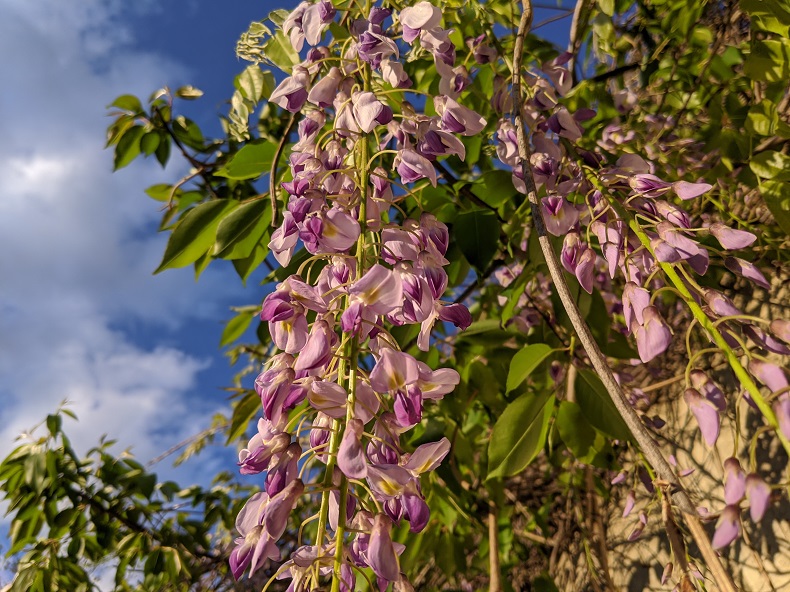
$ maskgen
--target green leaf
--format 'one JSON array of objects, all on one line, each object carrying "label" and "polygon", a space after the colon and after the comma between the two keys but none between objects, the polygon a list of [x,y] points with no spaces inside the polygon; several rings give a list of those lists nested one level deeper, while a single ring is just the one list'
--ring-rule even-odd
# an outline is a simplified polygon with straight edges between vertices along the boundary
[{"label": "green leaf", "polygon": [[155,152],[159,145],[160,140],[159,131],[153,130],[145,133],[140,140],[140,149],[145,156],[149,156]]},{"label": "green leaf", "polygon": [[752,171],[759,177],[766,179],[790,180],[790,156],[777,151],[767,150],[756,155],[751,159],[749,164]]},{"label": "green leaf", "polygon": [[762,194],[766,204],[777,223],[787,236],[790,236],[790,184],[785,181],[768,181],[762,184]]},{"label": "green leaf", "polygon": [[594,427],[617,439],[625,441],[632,441],[631,433],[616,408],[603,384],[597,374],[590,370],[580,369],[577,373],[575,384],[576,401],[587,419]]},{"label": "green leaf", "polygon": [[172,193],[173,186],[168,184],[162,183],[164,184],[156,184],[149,187],[144,192],[150,197],[155,200],[164,202],[168,200]]},{"label": "green leaf", "polygon": [[597,0],[597,3],[602,13],[610,17],[614,15],[614,0]]},{"label": "green leaf", "polygon": [[157,148],[155,152],[156,159],[160,164],[163,168],[167,164],[170,154],[171,144],[169,136],[166,135],[166,132],[162,132],[160,135],[160,140]]},{"label": "green leaf", "polygon": [[51,414],[47,416],[46,421],[47,428],[53,438],[60,432],[62,424],[62,418],[58,415],[53,415]]},{"label": "green leaf", "polygon": [[107,108],[114,107],[135,114],[142,113],[143,111],[142,105],[140,101],[136,96],[129,94],[118,96]]},{"label": "green leaf", "polygon": [[[243,258],[249,256],[255,247],[256,242],[264,235],[271,222],[271,209],[270,202],[266,199],[256,199],[242,204],[221,221],[217,230],[217,236],[213,251],[213,256],[230,259]],[[251,242],[240,252],[234,252],[239,250],[233,248],[244,242]],[[251,237],[252,241],[245,241]]]},{"label": "green leaf", "polygon": [[484,271],[498,250],[500,226],[495,214],[486,210],[474,210],[458,214],[453,224],[453,235],[459,248],[468,261],[480,272]]},{"label": "green leaf", "polygon": [[244,311],[238,314],[228,321],[222,333],[220,344],[221,348],[237,340],[247,329],[256,316],[257,306],[255,311]]},{"label": "green leaf", "polygon": [[218,225],[227,212],[238,206],[238,202],[234,200],[213,200],[199,205],[185,213],[179,221],[169,239],[162,261],[154,273],[158,273],[169,268],[183,267],[196,261],[207,252],[214,242]]},{"label": "green leaf", "polygon": [[284,71],[290,72],[293,66],[301,62],[299,55],[294,49],[288,37],[281,31],[279,31],[263,44],[263,53],[272,63]]},{"label": "green leaf", "polygon": [[552,348],[547,345],[542,343],[528,345],[514,355],[511,361],[508,373],[506,385],[507,393],[518,387],[552,352]]},{"label": "green leaf", "polygon": [[258,140],[248,143],[238,151],[224,167],[214,174],[217,176],[238,180],[252,179],[269,172],[276,150],[276,144],[263,140]]},{"label": "green leaf", "polygon": [[133,126],[124,133],[118,141],[114,155],[114,170],[118,170],[130,164],[140,153],[140,140],[144,132],[144,126]]},{"label": "green leaf", "polygon": [[775,82],[786,81],[790,76],[790,39],[772,39],[770,40],[757,40],[752,43],[751,51],[744,62],[744,74],[755,80],[767,82]]},{"label": "green leaf", "polygon": [[790,37],[790,9],[786,2],[782,2],[775,0],[741,0],[739,3],[740,8],[750,16],[752,25],[759,29],[761,29],[778,34],[784,37]]},{"label": "green leaf", "polygon": [[269,84],[274,81],[271,73],[262,71],[259,65],[251,64],[237,77],[236,86],[243,98],[256,103],[270,95],[273,89]]},{"label": "green leaf", "polygon": [[187,100],[194,100],[199,98],[203,96],[203,91],[191,85],[186,85],[177,89],[174,93],[176,97]]},{"label": "green leaf", "polygon": [[513,199],[517,194],[512,182],[512,173],[502,170],[495,170],[484,173],[481,177],[480,181],[472,185],[472,192],[489,205],[493,207],[497,207]]},{"label": "green leaf", "polygon": [[249,278],[250,274],[258,268],[268,256],[269,252],[267,245],[260,241],[255,247],[253,251],[248,257],[232,260],[233,265],[237,273],[244,282]]},{"label": "green leaf", "polygon": [[547,392],[537,394],[527,393],[509,404],[496,423],[491,434],[488,451],[488,461],[489,471],[487,480],[512,476],[522,472],[538,454],[545,444],[550,420],[554,407],[554,396]]},{"label": "green leaf", "polygon": [[745,126],[747,131],[752,134],[767,136],[774,134],[779,121],[777,110],[773,102],[766,99],[751,107],[747,116]]},{"label": "green leaf", "polygon": [[228,431],[227,443],[229,444],[242,436],[248,427],[251,420],[261,412],[261,399],[255,391],[250,391],[234,405],[230,428]]},{"label": "green leaf", "polygon": [[611,448],[608,444],[605,437],[591,425],[582,409],[578,404],[566,401],[561,401],[555,422],[563,441],[579,461],[601,467],[607,467],[613,456]]}]

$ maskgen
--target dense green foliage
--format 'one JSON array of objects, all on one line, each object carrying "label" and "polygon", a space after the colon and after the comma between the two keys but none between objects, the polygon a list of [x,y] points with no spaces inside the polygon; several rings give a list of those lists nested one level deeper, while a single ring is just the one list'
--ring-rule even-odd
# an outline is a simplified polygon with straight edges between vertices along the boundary
[{"label": "dense green foliage", "polygon": [[[478,68],[463,103],[488,119],[485,134],[464,138],[466,160],[451,156],[436,163],[442,181],[435,187],[422,180],[401,204],[404,218],[428,210],[451,229],[447,268],[452,299],[467,303],[475,322],[462,333],[438,323],[429,353],[416,348],[418,325],[393,329],[399,346],[433,368],[440,362],[457,370],[462,380],[453,394],[427,409],[406,445],[412,448],[445,435],[452,444],[452,453],[422,488],[432,511],[430,528],[417,536],[398,528],[396,538],[409,543],[399,565],[423,589],[484,589],[495,563],[505,590],[555,590],[557,531],[570,528],[587,557],[589,589],[606,589],[596,523],[568,507],[604,507],[624,498],[609,482],[625,467],[640,476],[651,474],[599,377],[592,371],[557,295],[545,293],[547,269],[531,226],[530,206],[496,159],[492,137],[498,117],[490,102],[508,71],[507,59]],[[595,108],[578,145],[612,159],[628,152],[652,160],[661,179],[709,182],[715,190],[684,206],[696,220],[718,220],[758,235],[758,242],[737,255],[763,268],[787,269],[790,228],[790,10],[778,0],[715,3],[679,1],[582,0],[574,37],[577,82],[562,102],[572,111]],[[72,449],[61,425],[66,409],[46,419],[47,435],[17,448],[0,466],[0,487],[12,517],[10,554],[19,560],[11,591],[93,590],[99,575],[111,572],[116,590],[260,590],[275,569],[234,585],[226,565],[235,517],[249,492],[229,474],[217,475],[213,487],[181,489],[176,483],[162,481],[127,455],[114,455],[107,440],[81,458]],[[309,254],[299,250],[287,269],[276,269],[267,246],[288,196],[278,183],[289,178],[285,164],[295,129],[296,117],[267,101],[281,76],[301,60],[283,33],[269,34],[288,14],[278,10],[241,36],[238,55],[256,61],[235,78],[222,138],[206,138],[197,123],[179,114],[181,101],[199,99],[201,92],[191,87],[156,91],[147,102],[126,94],[110,105],[113,120],[107,139],[119,170],[138,158],[185,158],[191,171],[176,183],[151,186],[146,193],[165,207],[160,229],[170,235],[157,272],[192,265],[198,278],[208,265],[233,265],[241,281],[259,283],[269,289],[302,266]],[[260,412],[260,397],[251,386],[254,377],[274,349],[266,323],[258,321],[259,302],[239,304],[218,340],[238,370],[228,417],[218,421],[229,446],[244,445]],[[444,1],[445,16],[456,28],[451,38],[460,57],[471,55],[464,39],[485,33],[502,56],[512,55],[517,11],[510,2],[495,0],[484,4]],[[578,306],[610,363],[628,376],[628,361],[638,357],[621,313],[611,314],[610,295],[622,293],[621,280],[589,294],[568,274]],[[687,359],[710,345],[710,339],[689,329],[693,316],[679,312],[672,317],[679,358],[632,371],[634,389],[684,373]],[[439,81],[429,55],[406,64],[416,91],[436,95]],[[539,36],[540,28],[527,37],[525,49],[532,65],[543,65],[563,51]],[[720,256],[699,284],[716,289],[727,272]],[[660,291],[667,310],[684,299],[676,286]],[[337,44],[350,34],[335,23],[329,28]],[[240,344],[254,324],[257,341]],[[188,453],[198,453],[205,441],[197,440]],[[699,241],[716,250],[712,235]],[[299,515],[310,516],[315,508],[298,508]],[[742,434],[747,445],[756,431]]]}]

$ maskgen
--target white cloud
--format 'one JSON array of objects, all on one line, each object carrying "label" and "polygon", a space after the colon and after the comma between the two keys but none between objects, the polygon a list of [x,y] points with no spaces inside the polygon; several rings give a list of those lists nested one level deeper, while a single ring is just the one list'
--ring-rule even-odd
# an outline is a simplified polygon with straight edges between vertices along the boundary
[{"label": "white cloud", "polygon": [[[219,304],[238,283],[224,279],[231,270],[208,270],[201,283],[195,283],[190,269],[150,276],[163,252],[165,236],[155,236],[159,204],[143,196],[145,186],[179,176],[177,171],[162,172],[154,162],[136,163],[115,175],[111,173],[112,154],[103,150],[106,106],[118,94],[129,92],[146,97],[153,89],[189,75],[183,68],[161,56],[131,50],[123,19],[128,3],[118,1],[5,0],[0,21],[0,80],[4,81],[0,101],[0,339],[0,400],[3,422],[0,432],[0,455],[9,452],[15,435],[42,419],[67,397],[81,421],[68,427],[74,443],[84,450],[106,432],[145,461],[208,423],[207,404],[191,405],[189,397],[216,398],[216,408],[223,404],[214,387],[198,385],[199,373],[211,363],[190,354],[171,339],[168,346],[143,346],[120,328],[130,321],[165,333],[197,319],[222,319],[228,315]],[[133,10],[155,9],[156,3],[143,2]]]}]

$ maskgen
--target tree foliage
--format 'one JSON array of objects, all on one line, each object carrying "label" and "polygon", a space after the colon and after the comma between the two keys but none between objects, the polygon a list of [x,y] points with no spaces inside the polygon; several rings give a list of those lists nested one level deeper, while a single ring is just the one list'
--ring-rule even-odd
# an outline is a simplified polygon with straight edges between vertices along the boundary
[{"label": "tree foliage", "polygon": [[[708,518],[715,528],[712,546],[723,550],[761,521],[768,507],[786,503],[790,394],[785,370],[790,324],[766,309],[744,315],[748,303],[774,293],[786,311],[787,295],[769,280],[788,271],[790,98],[790,11],[778,0],[727,2],[580,0],[573,14],[569,53],[533,31],[518,39],[519,6],[500,0],[479,4],[447,0],[439,7],[457,68],[448,75],[425,40],[401,65],[412,86],[400,89],[365,57],[353,56],[364,92],[374,92],[396,123],[442,118],[431,97],[444,96],[451,76],[459,103],[486,120],[481,131],[446,140],[428,162],[431,171],[408,179],[400,167],[407,157],[394,128],[372,124],[370,136],[318,120],[317,151],[326,150],[326,138],[364,137],[326,176],[362,173],[366,193],[374,161],[393,184],[391,201],[374,223],[359,213],[363,231],[346,248],[360,270],[376,268],[371,253],[395,267],[378,248],[387,242],[379,231],[431,215],[447,233],[444,305],[466,305],[472,324],[445,318],[434,325],[428,348],[418,322],[377,321],[402,352],[435,370],[441,366],[458,373],[456,390],[424,407],[399,444],[408,452],[445,437],[451,452],[435,472],[423,476],[419,493],[430,508],[430,523],[415,534],[404,520],[391,536],[405,547],[396,564],[404,579],[381,576],[388,570],[369,558],[355,582],[362,589],[377,576],[406,590],[407,580],[417,589],[617,589],[618,567],[609,560],[607,524],[623,504],[628,515],[639,490],[640,510],[629,540],[656,523],[674,557],[664,579],[685,589],[717,589],[723,580],[677,493],[689,486],[683,467],[673,468],[669,481],[653,460],[693,447],[718,450],[731,458],[716,464],[723,480]],[[146,102],[127,94],[114,101],[107,141],[117,170],[148,156],[165,166],[174,154],[189,163],[189,173],[174,183],[154,185],[145,193],[165,206],[160,229],[170,237],[157,272],[193,265],[197,278],[208,265],[230,260],[241,281],[261,283],[269,294],[297,273],[309,284],[336,263],[324,252],[301,246],[286,258],[282,240],[301,171],[289,155],[300,152],[307,112],[280,99],[285,84],[305,73],[303,88],[329,77],[330,58],[359,43],[361,28],[349,25],[370,15],[353,3],[334,2],[338,16],[323,23],[326,53],[312,54],[289,37],[289,11],[276,10],[241,36],[236,52],[251,63],[235,79],[221,138],[206,138],[197,123],[177,113],[182,101],[200,99],[195,87],[157,90]],[[10,555],[20,557],[11,590],[91,589],[102,570],[115,571],[115,590],[233,590],[227,563],[235,517],[251,493],[223,472],[209,489],[165,483],[127,456],[114,457],[107,441],[79,459],[61,428],[63,411],[46,419],[48,435],[16,449],[0,466],[0,482],[12,516]],[[258,321],[258,302],[237,306],[218,340],[239,369],[224,430],[228,445],[251,448],[263,395],[253,382],[263,363],[272,370],[279,320]],[[281,544],[282,560],[306,541],[322,545],[328,495],[300,498]],[[330,489],[341,435],[352,424],[336,420],[327,469],[314,458],[305,478]],[[361,375],[372,375],[384,356],[372,347],[361,355],[367,334],[350,338],[342,360],[359,360]],[[620,386],[613,388],[594,362],[574,315],[583,320]],[[564,302],[540,241],[547,241],[561,260],[573,305]],[[512,109],[519,95],[510,83],[519,42],[524,44],[524,109]],[[558,569],[558,556],[577,553],[584,567],[572,583]],[[525,118],[532,158],[524,158],[510,111]],[[260,589],[279,568],[273,560],[239,586]],[[282,409],[293,424],[314,408],[302,401]],[[618,387],[643,427],[636,431],[618,405]],[[758,449],[780,458],[780,470],[767,470]],[[695,422],[693,431],[679,431],[678,411]],[[730,430],[733,443],[715,446],[722,430]],[[255,325],[256,343],[238,343]],[[353,491],[342,476],[339,499]],[[323,310],[308,312],[314,331]],[[692,538],[703,554],[687,551]],[[353,201],[339,207],[355,213]]]}]

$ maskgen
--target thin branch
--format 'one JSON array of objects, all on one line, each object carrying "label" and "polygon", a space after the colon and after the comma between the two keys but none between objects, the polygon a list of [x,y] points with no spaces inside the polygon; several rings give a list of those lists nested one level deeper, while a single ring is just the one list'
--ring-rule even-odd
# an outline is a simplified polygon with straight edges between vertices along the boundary
[{"label": "thin branch", "polygon": [[271,206],[272,210],[271,227],[274,228],[278,226],[278,208],[276,187],[277,171],[278,164],[283,152],[286,143],[296,121],[296,113],[292,113],[283,133],[273,158],[270,173],[269,185]]},{"label": "thin branch", "polygon": [[213,188],[209,177],[206,172],[208,164],[197,160],[187,151],[185,146],[180,141],[161,113],[158,107],[155,106],[151,108],[159,115],[162,120],[163,127],[183,156],[196,170],[198,175],[202,178],[208,191],[215,200],[220,198]]},{"label": "thin branch", "polygon": [[683,513],[685,521],[719,589],[728,592],[736,592],[735,587],[729,574],[720,561],[698,517],[692,501],[678,481],[672,468],[654,441],[650,433],[627,400],[607,361],[575,303],[565,280],[559,260],[551,245],[539,205],[530,163],[530,153],[522,111],[523,106],[521,82],[524,41],[532,21],[532,9],[530,0],[525,0],[514,47],[512,88],[514,96],[514,115],[522,170],[538,240],[559,297],[590,360],[616,407],[643,453],[661,480],[667,482],[673,499]]},{"label": "thin branch", "polygon": [[498,531],[498,519],[496,506],[490,501],[488,517],[489,558],[489,571],[490,575],[489,586],[489,592],[502,592],[499,554]]}]

